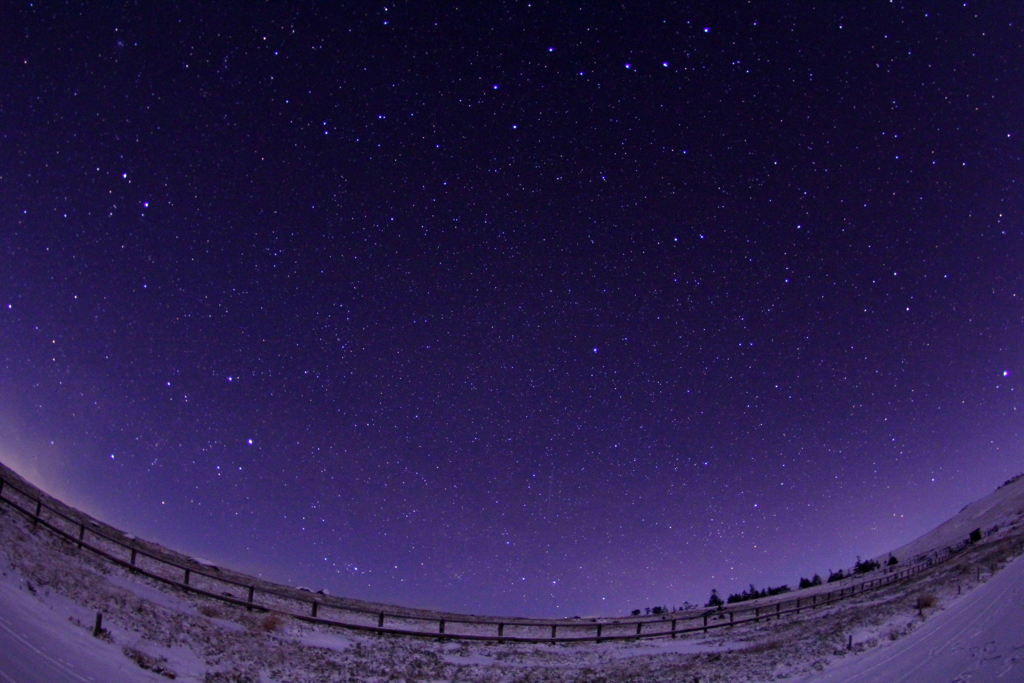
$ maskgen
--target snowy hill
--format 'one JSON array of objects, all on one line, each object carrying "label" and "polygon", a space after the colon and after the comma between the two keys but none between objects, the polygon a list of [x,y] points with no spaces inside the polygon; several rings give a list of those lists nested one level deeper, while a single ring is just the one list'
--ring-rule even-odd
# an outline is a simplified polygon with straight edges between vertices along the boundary
[{"label": "snowy hill", "polygon": [[[983,535],[989,535],[1004,527],[1020,525],[1024,519],[1024,473],[1009,480],[994,492],[985,497],[966,506],[956,515],[932,530],[891,552],[895,556],[902,562],[933,551],[960,543],[969,537],[972,531],[980,530]],[[888,553],[876,559],[883,560],[888,557]]]}]

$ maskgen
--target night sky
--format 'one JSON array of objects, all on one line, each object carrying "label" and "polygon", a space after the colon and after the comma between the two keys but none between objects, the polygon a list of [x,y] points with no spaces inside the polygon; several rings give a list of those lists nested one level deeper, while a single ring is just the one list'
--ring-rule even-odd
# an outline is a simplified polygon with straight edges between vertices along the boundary
[{"label": "night sky", "polygon": [[370,600],[479,613],[557,616],[617,614],[639,607],[706,601],[709,592],[787,583],[890,550],[934,526],[1024,469],[1024,5],[1014,2],[714,2],[651,6],[412,3],[70,3],[6,2],[0,32],[0,458],[55,495],[139,536],[273,580]]}]

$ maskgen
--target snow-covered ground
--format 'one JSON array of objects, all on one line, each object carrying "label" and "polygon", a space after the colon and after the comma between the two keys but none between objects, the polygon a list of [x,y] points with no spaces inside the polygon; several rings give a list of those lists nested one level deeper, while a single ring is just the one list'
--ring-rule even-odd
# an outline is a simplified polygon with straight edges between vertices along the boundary
[{"label": "snow-covered ground", "polygon": [[[120,568],[39,528],[2,504],[0,513],[0,682],[181,680],[208,683],[290,681],[608,681],[763,681],[785,679],[817,681],[1024,681],[1016,660],[1023,655],[1024,559],[998,572],[1021,548],[1024,537],[1024,481],[1016,481],[963,511],[964,518],[939,528],[915,552],[944,547],[979,527],[991,533],[981,542],[913,579],[800,614],[673,639],[575,644],[523,644],[463,642],[368,634],[306,623],[284,615],[258,613],[171,588]],[[98,639],[92,633],[96,612],[102,612],[105,631]],[[938,668],[923,668],[934,652]]]},{"label": "snow-covered ground", "polygon": [[83,683],[90,681],[166,681],[162,677],[139,669],[136,664],[125,657],[119,647],[111,642],[93,637],[81,624],[93,618],[86,609],[59,595],[48,594],[41,601],[23,578],[11,572],[5,572],[0,583],[0,681],[8,683]]},{"label": "snow-covered ground", "polygon": [[807,679],[805,683],[866,683],[939,682],[1003,683],[1024,681],[1024,558],[1019,557],[991,579],[907,636]]}]

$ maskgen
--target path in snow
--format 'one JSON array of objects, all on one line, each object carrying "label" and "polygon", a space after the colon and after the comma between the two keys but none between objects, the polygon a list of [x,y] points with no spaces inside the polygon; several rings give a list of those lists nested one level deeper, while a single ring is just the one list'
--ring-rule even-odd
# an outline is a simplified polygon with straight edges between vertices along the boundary
[{"label": "path in snow", "polygon": [[839,664],[825,672],[804,679],[804,683],[1017,683],[1024,681],[1024,555],[1010,563],[990,580],[933,617],[911,634],[896,642]]},{"label": "path in snow", "polygon": [[2,581],[0,588],[0,683],[106,683],[167,681],[163,677],[141,669],[124,657],[117,646],[92,637],[86,630],[69,622],[67,614],[51,608],[9,581]]}]

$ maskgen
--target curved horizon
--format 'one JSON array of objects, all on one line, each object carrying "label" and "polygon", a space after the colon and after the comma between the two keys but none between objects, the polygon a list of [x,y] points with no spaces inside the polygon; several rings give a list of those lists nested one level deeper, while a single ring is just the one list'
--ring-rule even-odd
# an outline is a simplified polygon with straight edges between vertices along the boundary
[{"label": "curved horizon", "polygon": [[17,5],[1,27],[4,144],[0,149],[0,452],[74,503],[133,533],[287,583],[324,587],[362,599],[501,613],[608,613],[707,601],[709,591],[774,586],[879,554],[927,531],[1023,468],[1024,196],[1020,190],[1024,102],[1007,88],[1024,56],[1016,4],[930,8],[866,3],[853,9],[797,3],[563,7],[298,4],[249,9],[186,2],[137,8]]}]

